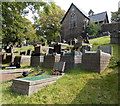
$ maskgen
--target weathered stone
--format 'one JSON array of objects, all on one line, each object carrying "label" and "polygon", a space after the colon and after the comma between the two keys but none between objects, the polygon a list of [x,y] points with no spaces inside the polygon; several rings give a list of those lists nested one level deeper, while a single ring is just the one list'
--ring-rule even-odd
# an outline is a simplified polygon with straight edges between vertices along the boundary
[{"label": "weathered stone", "polygon": [[26,55],[26,51],[22,51],[21,50],[20,55]]},{"label": "weathered stone", "polygon": [[55,62],[59,62],[60,60],[60,55],[46,55],[48,56],[44,56],[44,59],[43,66],[47,68],[53,68]]},{"label": "weathered stone", "polygon": [[110,43],[115,44],[120,44],[120,32],[112,32],[110,36]]},{"label": "weathered stone", "polygon": [[80,65],[81,63],[81,55],[65,55],[61,56],[60,62],[61,61],[65,62],[65,70],[69,70],[74,68]]},{"label": "weathered stone", "polygon": [[35,51],[33,52],[37,54],[42,53],[42,46],[37,46],[36,48],[35,46]]},{"label": "weathered stone", "polygon": [[29,51],[28,49],[26,55],[31,55],[32,54],[32,50],[29,49]]},{"label": "weathered stone", "polygon": [[61,53],[61,45],[56,44],[55,46],[54,44],[54,53],[62,54]]},{"label": "weathered stone", "polygon": [[53,69],[56,70],[58,70],[64,72],[65,66],[65,62],[55,62],[54,65]]},{"label": "weathered stone", "polygon": [[21,65],[25,64],[30,65],[31,56],[23,56],[25,55],[19,56],[13,55],[12,58],[12,62],[15,63],[14,65],[16,65],[18,63],[22,64]]},{"label": "weathered stone", "polygon": [[49,54],[53,54],[54,53],[54,49],[49,48]]},{"label": "weathered stone", "polygon": [[112,55],[112,46],[100,46],[97,48],[103,51],[103,52],[108,53]]},{"label": "weathered stone", "polygon": [[[63,76],[54,76],[50,78],[41,79],[33,80],[29,80],[22,78],[24,79],[17,79],[13,80],[12,87],[11,87],[14,92],[17,92],[24,95],[30,95],[38,91],[44,87],[45,87],[55,82],[57,82],[55,81]],[[33,77],[36,78],[38,77]],[[33,78],[32,76],[31,78]]]},{"label": "weathered stone", "polygon": [[96,51],[85,51],[85,53],[83,53],[82,58],[82,67],[85,69],[90,70],[101,73],[108,65],[110,60],[111,55],[107,53],[105,53],[100,50]]},{"label": "weathered stone", "polygon": [[30,66],[34,67],[41,66],[44,61],[44,56],[31,56],[31,59]]}]

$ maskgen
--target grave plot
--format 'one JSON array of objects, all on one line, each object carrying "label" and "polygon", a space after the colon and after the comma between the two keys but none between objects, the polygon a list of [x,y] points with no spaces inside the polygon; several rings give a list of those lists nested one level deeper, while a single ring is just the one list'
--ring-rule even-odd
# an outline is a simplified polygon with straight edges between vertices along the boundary
[{"label": "grave plot", "polygon": [[110,38],[110,42],[114,44],[120,44],[120,32],[118,31],[114,32],[112,32]]},{"label": "grave plot", "polygon": [[66,62],[65,69],[65,70],[69,70],[74,68],[80,65],[81,63],[81,55],[62,55],[60,61]]},{"label": "grave plot", "polygon": [[24,95],[30,95],[38,91],[44,87],[45,87],[55,82],[57,82],[55,81],[63,76],[48,75],[45,76],[31,77],[26,78],[18,79],[13,80],[12,87],[11,87],[14,92],[17,92]]},{"label": "grave plot", "polygon": [[[61,78],[64,74],[65,62],[57,62],[54,64],[52,75],[47,75],[41,76],[35,77],[37,76],[31,77],[30,77],[18,79],[13,80],[12,86],[12,90],[19,93],[27,95],[30,95],[36,92],[44,87],[48,86],[48,85],[53,83],[56,82],[57,79]],[[59,72],[60,74],[60,75],[58,74]]]},{"label": "grave plot", "polygon": [[100,73],[104,70],[106,70],[104,69],[108,66],[110,59],[111,55],[107,53],[105,53],[100,50],[96,51],[85,51],[85,53],[83,53],[82,58],[82,66],[84,69],[91,70],[95,72],[99,72]]}]

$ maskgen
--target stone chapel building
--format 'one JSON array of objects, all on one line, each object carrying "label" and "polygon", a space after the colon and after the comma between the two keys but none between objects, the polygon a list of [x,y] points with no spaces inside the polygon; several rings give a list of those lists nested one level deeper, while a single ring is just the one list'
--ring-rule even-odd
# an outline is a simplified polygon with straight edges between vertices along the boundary
[{"label": "stone chapel building", "polygon": [[68,42],[75,39],[73,38],[77,38],[76,39],[80,37],[81,35],[84,38],[86,35],[86,30],[88,25],[90,21],[91,20],[96,21],[96,19],[98,24],[100,19],[100,21],[105,20],[104,22],[108,23],[109,21],[108,22],[107,12],[104,13],[99,15],[98,13],[96,16],[92,10],[89,11],[89,15],[83,11],[84,10],[78,8],[77,6],[72,3],[68,10],[64,16],[61,22],[62,25],[61,30],[61,38],[62,42],[64,40]]}]

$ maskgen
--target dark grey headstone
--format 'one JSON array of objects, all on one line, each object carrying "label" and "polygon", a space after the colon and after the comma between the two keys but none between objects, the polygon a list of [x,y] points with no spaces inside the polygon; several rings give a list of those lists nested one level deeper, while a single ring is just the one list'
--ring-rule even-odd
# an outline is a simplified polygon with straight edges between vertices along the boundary
[{"label": "dark grey headstone", "polygon": [[27,51],[27,55],[31,55],[32,51],[30,49],[28,50]]},{"label": "dark grey headstone", "polygon": [[49,54],[53,54],[54,53],[54,49],[49,48]]},{"label": "dark grey headstone", "polygon": [[21,56],[15,56],[14,60],[14,64],[17,64],[19,62],[20,64],[21,60]]},{"label": "dark grey headstone", "polygon": [[54,52],[60,54],[61,54],[61,45],[56,44],[55,46],[54,44]]},{"label": "dark grey headstone", "polygon": [[35,54],[42,53],[42,46],[37,46],[39,47],[35,47],[35,51],[33,52],[37,53]]},{"label": "dark grey headstone", "polygon": [[65,62],[55,62],[54,65],[53,69],[56,70],[58,70],[64,72],[65,66]]}]

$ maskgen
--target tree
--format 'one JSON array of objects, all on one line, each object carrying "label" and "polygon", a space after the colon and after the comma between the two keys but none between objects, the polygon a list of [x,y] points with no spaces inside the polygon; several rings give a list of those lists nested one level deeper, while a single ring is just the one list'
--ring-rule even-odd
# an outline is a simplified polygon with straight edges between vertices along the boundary
[{"label": "tree", "polygon": [[90,20],[90,24],[88,26],[88,30],[87,31],[89,35],[94,35],[94,37],[97,33],[98,35],[98,33],[101,29],[100,25],[99,24],[95,24],[95,22],[91,21]]},{"label": "tree", "polygon": [[48,40],[54,40],[52,41],[58,40],[56,39],[60,36],[61,26],[60,22],[62,18],[64,15],[65,11],[64,10],[60,10],[62,9],[53,2],[50,2],[49,7],[49,13],[47,13],[44,11],[40,12],[39,17],[40,17],[36,22],[35,27],[37,31],[38,36],[39,35],[42,35],[44,37]]},{"label": "tree", "polygon": [[[48,12],[47,5],[47,3],[43,2],[18,2],[20,3],[16,2],[3,2],[2,5],[2,36],[3,34],[2,38],[2,42],[7,45],[9,45],[11,43],[15,44],[17,42],[21,43],[24,40],[25,36],[27,30],[26,29],[32,28],[32,25],[30,26],[31,23],[27,21],[24,17],[25,15],[29,13],[29,11],[32,11],[34,13],[39,12],[41,7],[47,12]],[[28,38],[32,35],[30,34],[28,35],[30,36],[26,38]],[[28,24],[25,23],[29,23],[29,26],[28,28]],[[25,9],[28,8],[30,9]]]},{"label": "tree", "polygon": [[112,16],[111,18],[111,22],[120,22],[120,9],[119,7],[118,11],[114,12],[111,12]]}]

